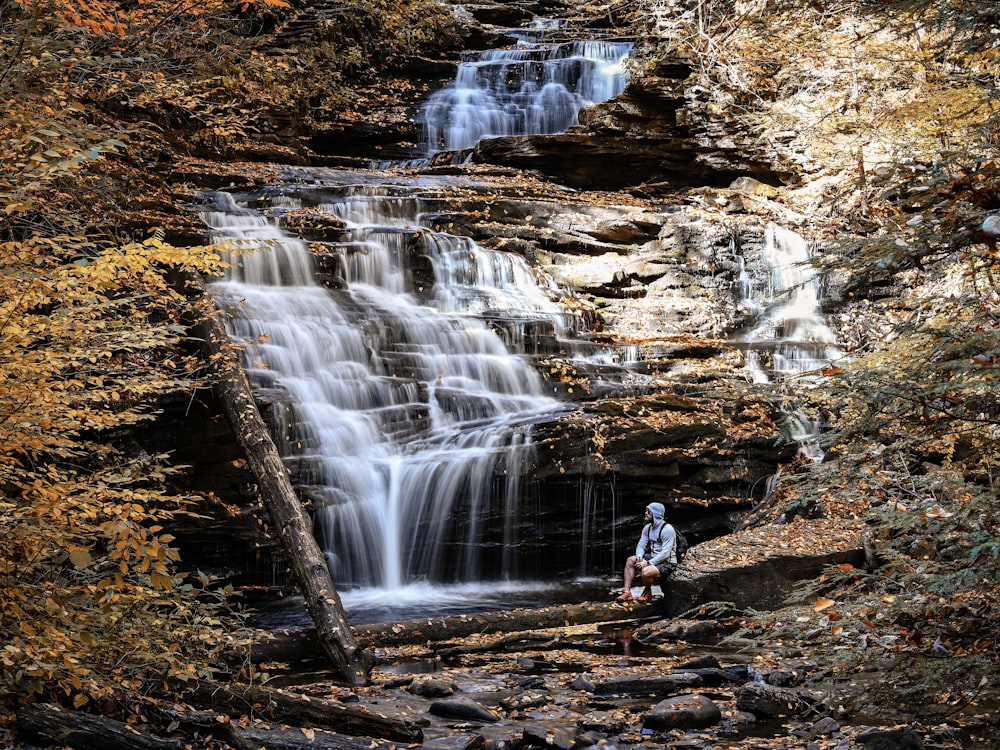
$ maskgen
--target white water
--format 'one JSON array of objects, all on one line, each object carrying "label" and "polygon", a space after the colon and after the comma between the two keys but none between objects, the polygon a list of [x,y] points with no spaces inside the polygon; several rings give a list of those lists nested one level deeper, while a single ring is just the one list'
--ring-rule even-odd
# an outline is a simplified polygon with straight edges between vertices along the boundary
[{"label": "white water", "polygon": [[579,111],[584,107],[610,99],[624,89],[623,65],[631,49],[631,43],[591,41],[546,45],[525,40],[512,49],[488,51],[472,54],[460,64],[455,82],[430,97],[421,114],[424,125],[427,154],[473,147],[480,139],[510,135],[560,133],[576,123]]},{"label": "white water", "polygon": [[[545,321],[562,330],[568,322],[520,256],[488,251],[463,238],[437,233],[420,227],[419,202],[356,189],[319,207],[349,223],[348,239],[336,251],[347,289],[333,292],[314,283],[315,260],[304,244],[280,230],[262,216],[229,203],[204,217],[219,239],[236,239],[254,252],[238,255],[229,278],[213,283],[210,290],[230,316],[226,323],[233,340],[244,345],[243,362],[256,389],[279,394],[274,409],[276,441],[300,489],[311,498],[319,537],[337,583],[402,592],[421,582],[493,580],[518,577],[516,552],[524,512],[520,507],[522,473],[532,452],[531,423],[561,407],[544,393],[540,376],[483,322],[481,315]],[[409,258],[413,242],[421,242],[434,265],[434,293],[421,295],[411,288]],[[487,562],[481,550],[486,542],[502,551]]]},{"label": "white water", "polygon": [[[803,237],[795,232],[769,223],[765,231],[763,255],[768,271],[757,281],[744,271],[739,276],[744,296],[743,305],[756,314],[758,324],[746,337],[745,369],[753,382],[768,383],[775,377],[783,379],[817,374],[832,361],[842,357],[834,332],[829,327],[820,311],[820,281],[815,268],[810,262],[809,248]],[[799,411],[791,411],[786,416],[786,428],[790,439],[799,444],[801,453],[814,460],[823,457],[817,441],[821,426]]]},{"label": "white water", "polygon": [[[820,370],[842,354],[836,344],[836,335],[828,326],[820,310],[820,282],[815,269],[810,262],[808,245],[802,237],[793,231],[769,223],[765,232],[764,259],[768,268],[768,274],[756,283],[744,276],[745,305],[758,312],[758,324],[748,336],[747,370],[755,382],[770,382],[770,373],[788,377]],[[769,363],[762,363],[760,353],[769,351]]]}]

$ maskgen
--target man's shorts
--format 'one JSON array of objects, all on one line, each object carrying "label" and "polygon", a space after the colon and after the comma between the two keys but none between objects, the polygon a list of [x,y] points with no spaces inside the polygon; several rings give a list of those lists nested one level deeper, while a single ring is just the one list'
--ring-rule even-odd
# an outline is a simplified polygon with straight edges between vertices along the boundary
[{"label": "man's shorts", "polygon": [[656,566],[660,573],[660,578],[664,579],[670,576],[678,566],[677,564],[668,560],[660,563]]}]

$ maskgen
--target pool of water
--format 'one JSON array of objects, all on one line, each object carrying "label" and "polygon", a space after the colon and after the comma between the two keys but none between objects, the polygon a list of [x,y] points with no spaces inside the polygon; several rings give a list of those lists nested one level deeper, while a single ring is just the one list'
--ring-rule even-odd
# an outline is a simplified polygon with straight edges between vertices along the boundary
[{"label": "pool of water", "polygon": [[[339,592],[350,623],[354,625],[466,614],[520,608],[536,608],[589,601],[606,601],[612,598],[614,582],[606,579],[579,579],[560,583],[504,582],[483,582],[470,584],[438,585],[417,583],[394,589],[370,588],[343,591]],[[288,596],[277,600],[254,605],[249,624],[264,629],[305,628],[313,625],[301,596]]]}]

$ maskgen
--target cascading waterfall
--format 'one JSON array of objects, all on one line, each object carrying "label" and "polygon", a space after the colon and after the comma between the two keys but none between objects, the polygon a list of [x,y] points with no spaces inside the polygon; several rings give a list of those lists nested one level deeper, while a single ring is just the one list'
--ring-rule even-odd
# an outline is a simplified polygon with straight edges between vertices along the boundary
[{"label": "cascading waterfall", "polygon": [[[810,260],[808,245],[801,234],[769,223],[765,230],[763,258],[768,271],[756,280],[746,272],[742,258],[740,280],[745,306],[755,313],[757,325],[745,338],[746,346],[745,369],[754,382],[768,383],[774,375],[780,378],[796,377],[816,372],[843,355],[836,343],[836,335],[828,326],[820,311],[820,279]],[[809,458],[817,459],[822,456],[816,440],[820,427],[796,410],[786,415],[787,428],[792,439],[800,445],[800,451]]]},{"label": "cascading waterfall", "polygon": [[[232,272],[210,290],[229,315],[228,328],[261,401],[268,404],[276,442],[299,490],[311,503],[317,535],[348,609],[431,602],[438,613],[449,605],[446,583],[514,580],[520,575],[518,550],[525,523],[522,479],[533,454],[532,423],[550,419],[562,406],[543,392],[542,381],[525,356],[552,344],[574,354],[582,350],[573,340],[578,318],[552,301],[561,295],[549,278],[540,276],[518,255],[484,249],[468,238],[432,231],[422,217],[433,215],[418,195],[417,185],[374,186],[371,180],[343,181],[311,206],[341,220],[347,228],[322,262],[335,268],[336,290],[317,284],[317,259],[303,242],[280,230],[273,216],[302,207],[299,199],[269,195],[270,219],[220,193],[217,208],[203,213],[218,240],[235,242]],[[618,42],[542,43],[560,24],[538,22],[520,32],[516,49],[484,52],[462,62],[455,83],[431,97],[423,112],[426,154],[469,148],[483,137],[563,131],[575,123],[581,107],[608,99],[624,89],[623,65],[632,45]],[[467,586],[454,597],[471,598]]]},{"label": "cascading waterfall", "polygon": [[[316,261],[303,242],[290,236],[258,212],[241,208],[223,193],[217,210],[204,213],[218,240],[234,241],[239,250],[228,278],[211,283],[211,292],[229,314],[229,335],[244,346],[242,357],[254,387],[272,403],[278,446],[302,492],[311,499],[321,541],[337,584],[395,591],[419,581],[434,583],[516,578],[522,474],[532,453],[531,424],[561,407],[544,393],[540,375],[483,320],[501,318],[512,328],[537,320],[564,334],[573,322],[547,295],[521,256],[485,250],[467,238],[434,232],[420,225],[421,201],[358,188],[316,206],[347,223],[335,253],[344,288],[334,292],[315,283]],[[410,261],[416,242],[433,266],[433,290],[413,289]],[[278,213],[299,207],[295,201],[279,197],[272,202]],[[487,563],[484,543],[496,550]]]},{"label": "cascading waterfall", "polygon": [[576,123],[579,112],[583,107],[610,99],[624,89],[623,64],[631,51],[631,42],[585,41],[546,45],[530,41],[526,33],[516,48],[472,53],[460,64],[455,82],[431,96],[421,113],[427,154],[471,148],[481,139],[510,135],[560,133]]}]

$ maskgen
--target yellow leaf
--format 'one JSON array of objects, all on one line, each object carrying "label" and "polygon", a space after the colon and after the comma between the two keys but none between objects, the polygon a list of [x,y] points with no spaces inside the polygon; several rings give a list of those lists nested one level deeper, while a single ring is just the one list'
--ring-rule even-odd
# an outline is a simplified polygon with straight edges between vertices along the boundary
[{"label": "yellow leaf", "polygon": [[822,611],[836,604],[834,600],[828,598],[820,597],[815,603],[814,610],[818,612]]},{"label": "yellow leaf", "polygon": [[89,565],[92,560],[90,553],[86,548],[76,548],[70,552],[70,561],[77,569],[81,569]]}]

